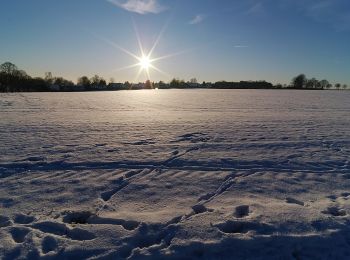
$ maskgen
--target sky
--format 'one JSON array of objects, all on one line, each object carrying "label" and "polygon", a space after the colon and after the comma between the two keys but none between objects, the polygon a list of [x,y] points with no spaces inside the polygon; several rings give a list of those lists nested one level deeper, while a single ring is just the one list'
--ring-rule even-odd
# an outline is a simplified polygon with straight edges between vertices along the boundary
[{"label": "sky", "polygon": [[[102,76],[108,81],[112,78],[117,82],[132,81],[144,81],[149,77],[153,81],[169,81],[173,78],[188,80],[195,78],[199,81],[217,81],[264,80],[276,83],[289,83],[294,76],[303,72],[309,78],[327,79],[331,82],[350,84],[350,0],[344,0],[33,0],[29,1],[17,0],[1,0],[0,11],[0,63],[7,61],[12,62],[32,76],[44,76],[44,72],[52,72],[54,76],[61,76],[74,81],[79,77],[84,75],[91,77],[96,74]],[[146,57],[151,51],[152,67],[148,76],[144,69],[138,76],[139,66],[129,67],[138,62],[137,58],[142,56],[140,44]]]}]

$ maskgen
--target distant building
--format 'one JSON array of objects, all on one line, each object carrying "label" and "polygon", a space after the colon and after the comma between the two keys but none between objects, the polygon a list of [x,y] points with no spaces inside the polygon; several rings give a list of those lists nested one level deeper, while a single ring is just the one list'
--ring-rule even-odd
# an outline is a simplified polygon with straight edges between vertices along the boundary
[{"label": "distant building", "polygon": [[191,88],[197,88],[201,87],[201,84],[200,84],[196,82],[187,82],[188,87]]},{"label": "distant building", "polygon": [[208,82],[203,82],[201,86],[203,88],[211,88],[212,87],[212,83]]},{"label": "distant building", "polygon": [[49,89],[52,91],[60,91],[60,86],[55,84],[53,84],[49,86]]},{"label": "distant building", "polygon": [[122,83],[111,83],[108,85],[108,89],[116,90],[120,90],[124,89],[124,84]]},{"label": "distant building", "polygon": [[91,89],[96,90],[102,90],[106,89],[106,86],[104,85],[93,85],[92,84]]},{"label": "distant building", "polygon": [[77,85],[73,87],[73,90],[76,91],[85,91],[85,86],[79,85]]},{"label": "distant building", "polygon": [[144,89],[145,87],[145,83],[139,83],[135,84],[132,84],[132,89]]},{"label": "distant building", "polygon": [[156,86],[156,88],[163,89],[169,88],[169,84],[165,83],[161,81],[162,82],[159,82]]}]

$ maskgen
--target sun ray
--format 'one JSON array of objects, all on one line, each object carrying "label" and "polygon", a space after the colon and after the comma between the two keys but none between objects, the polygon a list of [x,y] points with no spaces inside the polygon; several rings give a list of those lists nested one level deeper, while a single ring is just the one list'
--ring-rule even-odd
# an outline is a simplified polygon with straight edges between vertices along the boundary
[{"label": "sun ray", "polygon": [[167,28],[170,21],[170,19],[168,19],[168,20],[164,25],[161,30],[157,38],[150,51],[149,50],[149,55],[150,57],[153,53],[155,49],[158,45],[164,33]]},{"label": "sun ray", "polygon": [[151,59],[151,62],[153,62],[166,59],[181,55],[191,51],[192,50],[184,50],[186,51],[181,51],[170,54],[169,54],[155,58]]},{"label": "sun ray", "polygon": [[139,60],[139,57],[135,54],[131,52],[120,46],[114,42],[106,38],[100,36],[94,35],[98,38],[108,44],[118,49],[134,58],[138,60]]},{"label": "sun ray", "polygon": [[135,80],[134,78],[134,82],[137,82],[139,78],[141,73],[142,73],[143,69],[144,68],[140,67],[137,74],[136,75]]},{"label": "sun ray", "polygon": [[147,80],[150,80],[151,77],[150,76],[149,68],[146,68],[145,71],[147,76]]},{"label": "sun ray", "polygon": [[115,72],[129,69],[134,68],[139,66],[139,63],[137,63],[127,66],[120,68],[112,70],[115,71]]},{"label": "sun ray", "polygon": [[160,73],[164,75],[164,76],[171,77],[171,75],[161,70],[155,66],[151,64],[150,67]]},{"label": "sun ray", "polygon": [[139,32],[138,30],[135,22],[134,19],[132,19],[133,23],[134,29],[138,43],[142,57],[145,56],[144,51],[140,37]]},{"label": "sun ray", "polygon": [[172,76],[157,67],[152,63],[162,60],[166,59],[186,53],[188,51],[180,51],[175,53],[169,54],[163,56],[152,58],[153,54],[161,39],[170,21],[170,19],[165,23],[155,41],[152,47],[149,51],[145,52],[141,39],[139,32],[134,19],[132,18],[135,33],[138,45],[141,55],[139,56],[128,50],[122,47],[116,43],[109,39],[103,37],[94,33],[92,33],[94,37],[106,43],[128,55],[137,60],[137,63],[133,64],[120,68],[115,69],[112,71],[120,71],[137,67],[139,68],[135,76],[134,82],[138,81],[139,77],[143,71],[148,80],[151,80],[151,70],[157,71],[167,77],[171,77]]}]

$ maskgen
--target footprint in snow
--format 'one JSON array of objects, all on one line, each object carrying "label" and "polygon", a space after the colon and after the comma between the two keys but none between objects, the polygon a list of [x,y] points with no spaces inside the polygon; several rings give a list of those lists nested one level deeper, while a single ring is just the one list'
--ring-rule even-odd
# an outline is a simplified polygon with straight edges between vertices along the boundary
[{"label": "footprint in snow", "polygon": [[46,254],[57,249],[58,245],[57,239],[50,235],[45,237],[44,238],[41,244],[43,253]]},{"label": "footprint in snow", "polygon": [[12,225],[13,223],[9,217],[2,215],[0,215],[0,228],[3,227],[7,227]]},{"label": "footprint in snow", "polygon": [[176,141],[172,141],[173,143],[176,142],[188,142],[188,141],[193,143],[202,142],[206,142],[210,140],[210,136],[209,138],[206,134],[197,132],[198,133],[191,133],[178,136],[177,140]]},{"label": "footprint in snow", "polygon": [[322,213],[330,215],[337,217],[342,216],[346,216],[347,214],[345,210],[341,208],[340,208],[337,206],[331,206],[326,209],[327,210],[322,211]]},{"label": "footprint in snow", "polygon": [[23,214],[16,214],[14,218],[14,222],[18,224],[29,224],[35,221],[36,220],[35,217]]},{"label": "footprint in snow", "polygon": [[30,156],[32,157],[28,157],[26,160],[31,162],[35,162],[44,161],[46,160],[46,157],[42,156]]},{"label": "footprint in snow", "polygon": [[95,239],[96,237],[94,234],[86,230],[79,228],[75,228],[71,229],[64,224],[62,223],[47,221],[42,222],[36,223],[32,225],[32,228],[39,230],[44,233],[60,236],[64,236],[69,238],[72,240],[82,241]]},{"label": "footprint in snow", "polygon": [[192,206],[193,213],[195,214],[199,214],[207,212],[213,212],[213,210],[212,209],[208,209],[207,207],[202,204],[199,204]]},{"label": "footprint in snow", "polygon": [[172,155],[175,156],[179,154],[179,152],[180,151],[176,150],[172,152]]},{"label": "footprint in snow", "polygon": [[27,235],[31,230],[29,228],[21,227],[13,227],[10,229],[10,233],[13,239],[16,243],[23,243]]},{"label": "footprint in snow", "polygon": [[247,205],[240,205],[235,208],[234,216],[237,218],[243,218],[249,216],[249,206]]},{"label": "footprint in snow", "polygon": [[342,198],[347,199],[350,197],[350,193],[348,192],[343,192],[345,193],[341,193]]},{"label": "footprint in snow", "polygon": [[286,200],[287,203],[292,204],[296,204],[302,206],[306,205],[304,204],[305,203],[301,201],[290,197],[287,197]]},{"label": "footprint in snow", "polygon": [[94,215],[92,212],[88,211],[78,211],[74,212],[72,211],[68,211],[70,212],[65,212],[65,214],[63,218],[63,222],[65,223],[72,224],[87,224],[90,217]]}]

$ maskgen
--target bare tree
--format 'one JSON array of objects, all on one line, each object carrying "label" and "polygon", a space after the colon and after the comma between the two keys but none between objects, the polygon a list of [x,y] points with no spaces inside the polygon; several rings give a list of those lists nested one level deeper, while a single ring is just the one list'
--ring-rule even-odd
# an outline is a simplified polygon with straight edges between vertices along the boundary
[{"label": "bare tree", "polygon": [[14,75],[18,70],[17,66],[10,62],[6,62],[0,65],[0,72],[2,72],[9,75]]},{"label": "bare tree", "polygon": [[78,77],[77,84],[81,86],[88,87],[92,84],[91,83],[88,77],[87,76],[83,76],[79,78]]},{"label": "bare tree", "polygon": [[147,80],[145,83],[145,88],[148,89],[152,89],[152,84],[150,80]]},{"label": "bare tree", "polygon": [[72,81],[64,79],[65,78],[60,77],[56,77],[53,79],[53,83],[56,85],[57,85],[61,87],[69,87],[74,86],[74,83]]},{"label": "bare tree", "polygon": [[90,79],[92,80],[90,80],[92,85],[97,86],[106,86],[106,81],[101,77],[97,75],[95,75],[95,76]]},{"label": "bare tree", "polygon": [[297,88],[300,89],[305,87],[307,80],[305,75],[303,74],[301,74],[299,75],[292,80],[292,86],[293,88]]},{"label": "bare tree", "polygon": [[51,72],[45,72],[45,80],[47,84],[52,85],[54,80],[53,76]]},{"label": "bare tree", "polygon": [[320,83],[320,87],[321,89],[325,89],[329,87],[330,88],[331,87],[330,83],[326,80],[324,79],[325,80],[321,80]]},{"label": "bare tree", "polygon": [[199,83],[198,82],[196,78],[191,78],[190,81],[190,83],[195,84]]},{"label": "bare tree", "polygon": [[124,87],[127,89],[132,89],[132,85],[129,81],[125,81],[127,82],[124,82]]},{"label": "bare tree", "polygon": [[317,88],[318,84],[318,80],[314,78],[313,78],[309,80],[307,80],[306,87],[309,88]]}]

